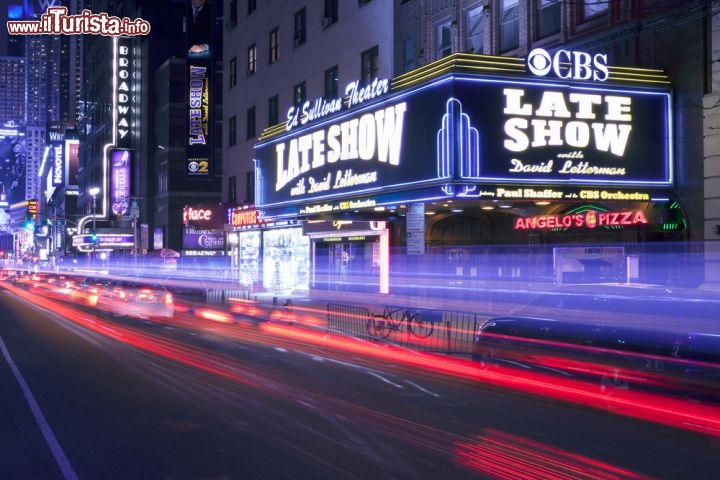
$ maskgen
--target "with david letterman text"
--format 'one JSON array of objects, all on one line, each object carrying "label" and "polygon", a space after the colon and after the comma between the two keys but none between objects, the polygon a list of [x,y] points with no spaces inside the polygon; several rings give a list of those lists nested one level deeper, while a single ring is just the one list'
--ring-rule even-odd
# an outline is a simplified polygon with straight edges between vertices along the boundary
[{"label": "with david letterman text", "polygon": [[562,175],[585,176],[626,176],[626,169],[621,166],[597,166],[584,159],[584,149],[591,148],[600,153],[607,153],[622,160],[632,130],[631,97],[618,95],[605,95],[574,92],[545,91],[535,105],[525,100],[524,89],[506,88],[503,92],[505,99],[504,114],[509,117],[505,122],[504,129],[506,137],[503,144],[505,149],[518,155],[531,149],[547,147],[568,147],[567,151],[556,154],[556,158],[534,163],[524,161],[520,158],[511,158],[508,172],[513,173],[557,173]]}]

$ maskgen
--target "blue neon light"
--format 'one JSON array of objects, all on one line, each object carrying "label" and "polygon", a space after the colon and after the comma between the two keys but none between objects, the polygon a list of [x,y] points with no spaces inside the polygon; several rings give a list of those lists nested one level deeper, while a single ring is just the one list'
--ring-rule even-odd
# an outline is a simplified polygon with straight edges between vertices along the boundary
[{"label": "blue neon light", "polygon": [[[632,88],[610,85],[599,87],[582,86],[546,80],[540,82],[510,78],[491,78],[461,74],[447,74],[432,81],[382,98],[264,140],[256,144],[256,205],[260,208],[286,207],[296,204],[318,204],[341,199],[363,197],[378,198],[390,190],[402,198],[402,192],[428,186],[436,186],[448,196],[474,197],[483,184],[568,186],[653,187],[669,187],[674,181],[672,155],[672,97],[668,88]],[[514,154],[503,147],[505,116],[502,107],[505,100],[502,87],[523,87],[529,103],[534,106],[544,91],[584,92],[630,96],[632,100],[632,119],[626,122],[633,127],[623,157],[596,147],[595,143],[580,148],[583,160],[600,172],[619,166],[626,170],[625,174],[592,174],[571,164],[576,173],[559,172],[567,157],[559,156],[575,149],[570,144],[539,146]],[[294,180],[275,191],[277,168],[275,146],[363,116],[400,103],[407,102],[399,166],[390,166],[371,160],[350,159],[337,161],[332,165],[321,163],[300,176],[313,177],[315,182],[348,169],[354,174],[365,174],[373,169],[378,176],[375,183],[311,193],[289,194]],[[522,155],[528,164],[555,159],[552,172],[509,172],[512,155]],[[324,155],[329,146],[319,152]]]}]

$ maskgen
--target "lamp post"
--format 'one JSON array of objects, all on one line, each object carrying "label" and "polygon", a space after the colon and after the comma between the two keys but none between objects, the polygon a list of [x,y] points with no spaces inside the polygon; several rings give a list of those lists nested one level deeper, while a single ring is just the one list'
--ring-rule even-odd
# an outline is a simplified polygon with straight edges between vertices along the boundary
[{"label": "lamp post", "polygon": [[96,198],[100,191],[100,187],[92,187],[87,191],[92,197],[92,230],[91,234],[92,246],[92,254],[91,258],[94,260],[96,245],[97,236],[96,229],[96,209],[97,205],[96,202]]}]

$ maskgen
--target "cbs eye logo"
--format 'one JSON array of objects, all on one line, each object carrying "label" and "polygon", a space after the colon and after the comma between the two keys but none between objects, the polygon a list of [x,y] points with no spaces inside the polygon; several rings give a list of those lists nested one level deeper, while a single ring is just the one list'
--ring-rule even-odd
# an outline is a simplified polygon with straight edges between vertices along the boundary
[{"label": "cbs eye logo", "polygon": [[536,48],[529,53],[526,60],[526,69],[535,76],[545,77],[552,72],[557,77],[563,79],[605,81],[609,78],[609,70],[607,66],[607,55],[603,54],[590,55],[584,52],[560,50],[551,55],[548,51],[541,48]]},{"label": "cbs eye logo", "polygon": [[546,76],[550,71],[552,67],[552,59],[549,53],[543,49],[538,48],[531,51],[527,58],[527,68],[533,75],[540,76]]}]

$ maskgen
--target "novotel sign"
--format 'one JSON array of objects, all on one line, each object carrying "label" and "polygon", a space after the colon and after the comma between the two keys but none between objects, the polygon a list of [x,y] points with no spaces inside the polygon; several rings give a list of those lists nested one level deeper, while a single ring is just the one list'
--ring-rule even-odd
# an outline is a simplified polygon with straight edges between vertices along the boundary
[{"label": "novotel sign", "polygon": [[536,76],[544,77],[552,74],[559,79],[585,81],[590,80],[603,82],[608,79],[609,73],[606,54],[596,54],[592,55],[586,52],[566,50],[562,49],[552,54],[541,48],[536,48],[529,53],[526,59],[526,66],[529,72]]},{"label": "novotel sign", "polygon": [[64,158],[64,145],[55,142],[52,146],[53,158],[51,171],[52,173],[52,185],[56,187],[64,184],[64,173],[65,169]]}]

